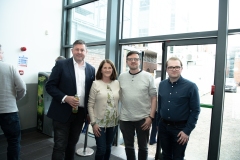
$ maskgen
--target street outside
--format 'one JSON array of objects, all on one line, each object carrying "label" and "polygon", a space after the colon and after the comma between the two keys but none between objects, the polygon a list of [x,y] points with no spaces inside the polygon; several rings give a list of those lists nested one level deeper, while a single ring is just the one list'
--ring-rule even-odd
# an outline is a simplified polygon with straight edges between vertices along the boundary
[{"label": "street outside", "polygon": [[[225,97],[223,117],[223,121],[222,134],[220,152],[220,160],[239,160],[240,154],[240,117],[240,87],[238,87],[238,93],[233,93],[225,92]],[[201,113],[200,113],[198,122],[195,129],[193,131],[190,136],[189,144],[188,144],[185,157],[186,160],[207,160],[208,153],[209,139],[210,134],[211,114],[211,108],[201,108]],[[200,98],[202,102],[205,97],[210,98],[212,97],[208,95],[206,95]]]}]

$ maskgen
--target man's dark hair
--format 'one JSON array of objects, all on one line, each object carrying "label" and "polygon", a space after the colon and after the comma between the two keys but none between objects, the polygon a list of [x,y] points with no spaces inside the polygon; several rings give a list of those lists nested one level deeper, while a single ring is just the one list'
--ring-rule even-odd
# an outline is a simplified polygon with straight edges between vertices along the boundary
[{"label": "man's dark hair", "polygon": [[67,59],[63,56],[60,56],[58,57],[57,58],[55,61]]},{"label": "man's dark hair", "polygon": [[140,53],[137,51],[132,51],[128,52],[128,53],[126,57],[127,59],[130,55],[135,54],[136,54],[140,56]]},{"label": "man's dark hair", "polygon": [[73,43],[73,47],[78,44],[82,44],[86,46],[87,49],[87,47],[85,41],[81,40],[77,40]]},{"label": "man's dark hair", "polygon": [[104,64],[107,63],[111,65],[112,69],[112,73],[110,77],[111,80],[116,80],[117,78],[117,72],[115,67],[113,63],[113,62],[108,59],[104,60],[100,63],[100,64],[96,74],[96,80],[101,80],[102,78],[102,74],[101,70],[102,70]]}]

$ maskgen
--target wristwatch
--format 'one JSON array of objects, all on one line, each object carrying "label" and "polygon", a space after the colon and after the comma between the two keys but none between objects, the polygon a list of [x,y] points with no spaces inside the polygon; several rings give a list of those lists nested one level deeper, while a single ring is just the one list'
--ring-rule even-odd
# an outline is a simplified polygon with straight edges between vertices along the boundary
[{"label": "wristwatch", "polygon": [[154,118],[149,115],[149,117],[153,122]]},{"label": "wristwatch", "polygon": [[97,122],[91,122],[91,126],[93,127],[96,123]]}]

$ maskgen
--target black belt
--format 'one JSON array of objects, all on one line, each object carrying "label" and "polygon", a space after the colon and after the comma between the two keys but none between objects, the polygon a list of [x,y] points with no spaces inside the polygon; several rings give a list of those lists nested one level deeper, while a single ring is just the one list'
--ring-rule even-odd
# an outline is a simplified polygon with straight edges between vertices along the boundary
[{"label": "black belt", "polygon": [[161,118],[162,122],[168,125],[177,125],[186,124],[187,122],[187,120],[181,121],[169,121]]}]

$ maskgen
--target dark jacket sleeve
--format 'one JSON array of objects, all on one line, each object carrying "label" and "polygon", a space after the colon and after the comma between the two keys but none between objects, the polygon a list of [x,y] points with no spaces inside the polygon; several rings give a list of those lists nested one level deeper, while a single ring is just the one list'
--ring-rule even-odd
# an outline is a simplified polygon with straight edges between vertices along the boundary
[{"label": "dark jacket sleeve", "polygon": [[48,81],[45,86],[48,93],[48,94],[52,96],[52,101],[49,108],[47,115],[48,117],[61,122],[67,122],[72,112],[72,107],[67,103],[62,103],[62,99],[63,99],[65,95],[74,96],[76,93],[76,82],[74,69],[73,62],[72,58],[64,60],[60,61],[57,61],[54,67],[53,68]]}]

